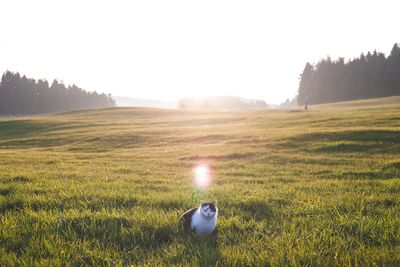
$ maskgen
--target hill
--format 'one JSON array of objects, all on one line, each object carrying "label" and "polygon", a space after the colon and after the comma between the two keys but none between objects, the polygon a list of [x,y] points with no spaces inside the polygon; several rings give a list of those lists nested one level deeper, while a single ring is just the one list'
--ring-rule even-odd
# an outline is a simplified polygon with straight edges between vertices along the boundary
[{"label": "hill", "polygon": [[330,110],[349,109],[370,109],[375,108],[373,109],[386,108],[395,107],[400,105],[400,96],[393,96],[391,97],[385,97],[369,99],[346,101],[339,102],[326,104],[312,105],[312,108],[325,110],[332,109]]},{"label": "hill", "polygon": [[[313,107],[308,112],[280,110],[202,111],[117,108],[72,112],[48,116],[25,117],[16,119],[0,118],[0,265],[140,265],[240,266],[247,265],[382,265],[395,266],[400,264],[399,246],[400,242],[400,158],[400,103],[394,98],[374,100],[386,106],[358,103],[361,108],[343,108],[343,104]],[[179,216],[187,209],[196,205],[201,200],[218,200],[220,212],[218,237],[214,240],[183,233],[176,223]],[[199,164],[209,164],[213,178],[211,188],[199,189],[193,181],[193,168]]]},{"label": "hill", "polygon": [[116,104],[116,106],[121,107],[137,107],[158,108],[177,108],[177,104],[179,104],[175,101],[168,101],[170,102],[157,100],[147,99],[140,99],[128,97],[116,96],[111,97],[115,100]]},{"label": "hill", "polygon": [[234,96],[218,96],[214,97],[210,97],[190,98],[181,98],[178,104],[178,108],[183,109],[193,109],[197,110],[201,109],[206,110],[232,110],[255,109],[266,109],[270,107],[262,100],[250,99]]}]

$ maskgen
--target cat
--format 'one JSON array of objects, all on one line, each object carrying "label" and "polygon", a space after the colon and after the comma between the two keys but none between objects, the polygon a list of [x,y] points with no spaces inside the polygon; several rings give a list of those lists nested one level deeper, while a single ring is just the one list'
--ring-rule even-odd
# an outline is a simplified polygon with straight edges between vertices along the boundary
[{"label": "cat", "polygon": [[202,200],[200,206],[197,208],[193,208],[187,211],[181,216],[179,220],[185,228],[191,229],[198,235],[211,235],[216,236],[216,229],[218,213],[217,202],[203,202]]}]

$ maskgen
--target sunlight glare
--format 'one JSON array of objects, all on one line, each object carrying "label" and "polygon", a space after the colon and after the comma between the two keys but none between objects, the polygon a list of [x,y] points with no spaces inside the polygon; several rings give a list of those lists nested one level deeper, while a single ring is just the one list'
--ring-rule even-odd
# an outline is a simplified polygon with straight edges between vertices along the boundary
[{"label": "sunlight glare", "polygon": [[195,177],[194,175],[196,185],[199,187],[204,189],[205,188],[209,187],[211,184],[211,180],[210,169],[208,165],[206,164],[201,164],[197,166],[196,166],[194,171]]}]

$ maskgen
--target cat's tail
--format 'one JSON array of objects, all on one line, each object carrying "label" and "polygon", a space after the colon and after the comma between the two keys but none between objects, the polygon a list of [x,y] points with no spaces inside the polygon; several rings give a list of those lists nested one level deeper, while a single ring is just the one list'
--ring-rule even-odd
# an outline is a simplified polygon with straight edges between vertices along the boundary
[{"label": "cat's tail", "polygon": [[193,208],[187,211],[179,217],[178,223],[182,225],[184,228],[189,229],[191,228],[191,223],[193,214],[197,211],[197,208]]}]

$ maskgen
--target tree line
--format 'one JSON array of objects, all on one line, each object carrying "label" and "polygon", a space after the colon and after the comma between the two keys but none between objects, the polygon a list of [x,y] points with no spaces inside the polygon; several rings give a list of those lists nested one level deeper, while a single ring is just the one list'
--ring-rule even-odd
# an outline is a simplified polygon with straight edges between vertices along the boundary
[{"label": "tree line", "polygon": [[329,58],[323,59],[315,65],[307,63],[301,76],[298,92],[297,101],[299,105],[303,105],[306,98],[310,104],[316,104],[351,100],[380,97],[400,95],[400,45],[396,43],[393,47],[389,56],[387,57],[382,53],[376,51],[367,53],[366,55],[362,53],[360,57],[345,62],[344,58],[339,58],[333,61]]},{"label": "tree line", "polygon": [[101,94],[94,92],[89,92],[82,89],[75,85],[71,85],[67,87],[61,82],[54,80],[50,86],[47,80],[37,80],[31,79],[14,72],[6,71],[2,76],[0,84],[0,114],[7,115],[30,114],[50,113],[82,109],[109,107],[115,106],[115,102],[111,97],[111,95]]},{"label": "tree line", "polygon": [[260,109],[269,108],[265,101],[261,100],[249,99],[245,99],[240,97],[230,96],[218,96],[220,97],[196,98],[184,98],[179,101],[178,106],[179,109],[235,109],[233,110],[240,109]]}]

